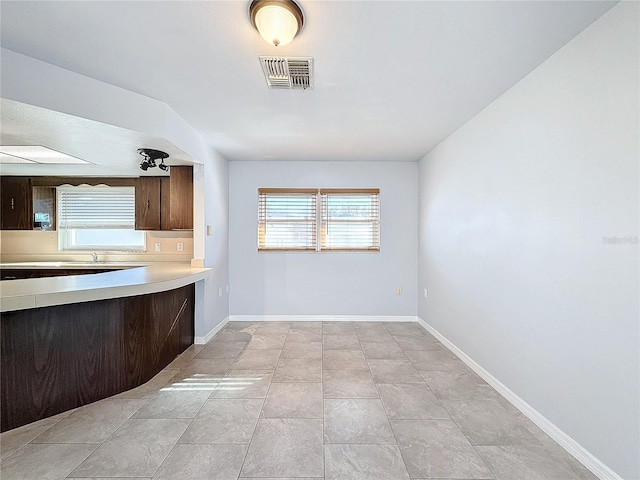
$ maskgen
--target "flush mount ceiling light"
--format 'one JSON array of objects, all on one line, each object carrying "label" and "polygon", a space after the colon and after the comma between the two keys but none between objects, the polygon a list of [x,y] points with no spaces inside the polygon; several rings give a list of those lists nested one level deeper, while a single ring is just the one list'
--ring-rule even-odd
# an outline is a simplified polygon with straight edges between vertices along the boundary
[{"label": "flush mount ceiling light", "polygon": [[35,162],[23,158],[5,154],[0,152],[0,164],[34,164]]},{"label": "flush mount ceiling light", "polygon": [[250,18],[253,25],[258,31],[265,41],[276,46],[282,46],[290,43],[301,29],[304,23],[304,19],[302,11],[298,5],[292,0],[253,0],[250,6],[249,11]]},{"label": "flush mount ceiling light", "polygon": [[[140,164],[140,168],[145,171],[149,168],[153,168],[157,166],[163,171],[167,171],[170,167],[164,164],[164,160],[170,156],[165,152],[153,149],[145,148],[141,148],[136,151],[143,157],[143,159]],[[160,165],[156,165],[156,160],[160,160]]]},{"label": "flush mount ceiling light", "polygon": [[14,146],[0,146],[0,163],[5,164],[27,163],[44,164],[87,164],[87,161],[57,151],[43,146]]}]

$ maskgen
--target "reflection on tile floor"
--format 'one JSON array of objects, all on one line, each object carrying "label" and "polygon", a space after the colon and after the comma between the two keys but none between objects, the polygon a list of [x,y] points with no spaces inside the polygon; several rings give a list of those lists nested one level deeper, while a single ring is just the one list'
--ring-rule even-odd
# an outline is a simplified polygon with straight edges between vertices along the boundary
[{"label": "reflection on tile floor", "polygon": [[192,346],[147,384],[113,397],[1,434],[1,480],[84,479],[118,478],[195,480],[280,479],[400,480],[405,479],[500,479],[563,480],[596,478],[416,323],[332,322],[230,322],[206,346]]}]

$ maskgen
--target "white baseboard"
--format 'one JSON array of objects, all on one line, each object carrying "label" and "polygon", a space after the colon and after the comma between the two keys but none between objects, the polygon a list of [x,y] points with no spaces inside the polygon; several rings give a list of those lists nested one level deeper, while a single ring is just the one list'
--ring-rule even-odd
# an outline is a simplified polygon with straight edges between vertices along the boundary
[{"label": "white baseboard", "polygon": [[434,328],[417,316],[417,322],[436,338],[461,360],[482,378],[515,407],[531,420],[570,454],[588,469],[602,480],[623,480],[622,478],[572,438],[525,401],[512,391]]},{"label": "white baseboard", "polygon": [[374,322],[415,322],[419,319],[415,316],[379,316],[331,315],[229,315],[204,336],[198,336],[194,337],[194,344],[199,345],[205,344],[212,339],[214,335],[220,331],[225,325],[231,321],[243,321],[258,322],[281,321],[289,322],[294,321],[302,322],[307,321],[334,321],[338,322],[343,321],[361,322],[365,321]]},{"label": "white baseboard", "polygon": [[230,320],[230,316],[228,316],[218,324],[204,336],[198,336],[194,337],[194,344],[199,345],[203,345],[207,343],[213,338],[215,334],[219,332]]},{"label": "white baseboard", "polygon": [[380,316],[358,315],[229,315],[229,321],[240,321],[263,322],[275,321],[286,322],[328,321],[335,322],[415,322],[419,319],[415,316]]}]

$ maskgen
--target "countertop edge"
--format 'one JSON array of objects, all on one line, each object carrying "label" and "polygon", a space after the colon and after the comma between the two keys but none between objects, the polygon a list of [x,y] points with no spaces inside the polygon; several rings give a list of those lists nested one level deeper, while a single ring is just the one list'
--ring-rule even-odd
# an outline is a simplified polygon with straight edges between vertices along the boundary
[{"label": "countertop edge", "polygon": [[[154,264],[122,270],[74,277],[55,277],[19,280],[8,280],[0,282],[0,313],[52,306],[142,295],[171,290],[209,278],[213,275],[213,268],[194,268],[186,263],[172,263]],[[16,293],[16,290],[32,290],[33,293]],[[23,282],[18,285],[12,282]]]}]

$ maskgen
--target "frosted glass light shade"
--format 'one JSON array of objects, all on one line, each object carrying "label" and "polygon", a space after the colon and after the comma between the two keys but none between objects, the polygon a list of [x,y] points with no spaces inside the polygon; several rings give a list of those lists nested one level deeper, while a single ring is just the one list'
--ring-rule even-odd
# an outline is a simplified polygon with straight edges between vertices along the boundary
[{"label": "frosted glass light shade", "polygon": [[285,45],[291,42],[302,26],[303,22],[302,10],[291,0],[254,0],[250,7],[250,14],[252,22],[264,40],[271,44],[278,46]]}]

